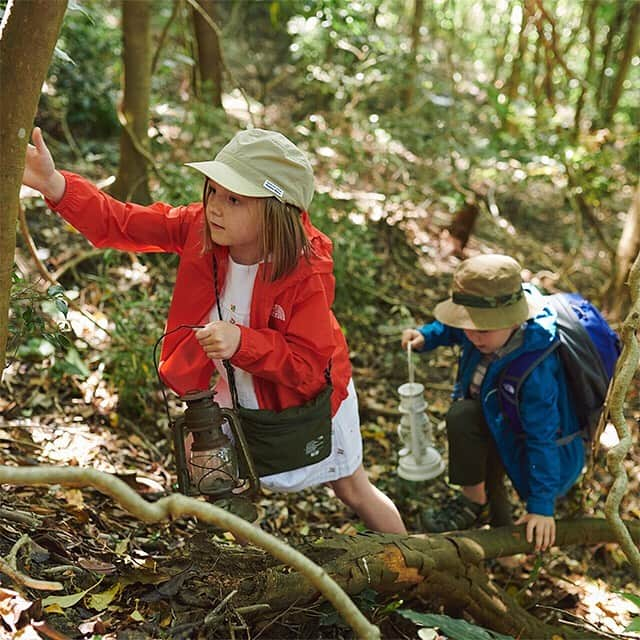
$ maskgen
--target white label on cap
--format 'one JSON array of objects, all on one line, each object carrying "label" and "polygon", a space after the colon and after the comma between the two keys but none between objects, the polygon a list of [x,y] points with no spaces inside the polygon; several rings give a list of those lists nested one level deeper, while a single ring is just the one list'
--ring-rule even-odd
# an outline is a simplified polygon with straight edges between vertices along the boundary
[{"label": "white label on cap", "polygon": [[270,191],[280,198],[284,196],[284,191],[276,184],[267,179],[263,182],[263,187]]}]

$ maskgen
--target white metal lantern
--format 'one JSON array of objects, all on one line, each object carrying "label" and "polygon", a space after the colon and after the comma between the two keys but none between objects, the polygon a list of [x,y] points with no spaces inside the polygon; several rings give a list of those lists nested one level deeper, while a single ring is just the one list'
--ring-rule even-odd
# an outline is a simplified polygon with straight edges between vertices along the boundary
[{"label": "white metal lantern", "polygon": [[424,385],[414,381],[414,374],[411,356],[411,345],[408,344],[408,355],[409,382],[401,385],[398,389],[400,400],[399,408],[401,415],[401,419],[398,429],[398,434],[403,446],[399,452],[398,474],[401,478],[412,481],[423,481],[433,479],[443,472],[445,465],[440,454],[432,445],[432,427],[427,412],[427,404],[424,398]]}]

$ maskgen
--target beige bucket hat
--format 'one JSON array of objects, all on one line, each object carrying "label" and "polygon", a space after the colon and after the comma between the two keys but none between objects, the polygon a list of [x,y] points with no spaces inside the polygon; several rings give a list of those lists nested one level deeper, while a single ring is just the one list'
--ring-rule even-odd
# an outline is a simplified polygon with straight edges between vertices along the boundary
[{"label": "beige bucket hat", "polygon": [[454,272],[452,289],[450,298],[438,304],[434,310],[434,317],[444,324],[461,329],[494,330],[509,328],[537,315],[543,308],[542,301],[530,295],[523,289],[520,265],[516,260],[506,255],[488,254],[470,258],[462,262]]},{"label": "beige bucket hat", "polygon": [[240,195],[263,198],[274,197],[283,202],[292,204],[302,210],[308,210],[314,191],[314,180],[312,167],[303,152],[292,142],[279,132],[260,129],[252,129],[238,132],[212,161],[185,163],[216,182],[226,189]]}]

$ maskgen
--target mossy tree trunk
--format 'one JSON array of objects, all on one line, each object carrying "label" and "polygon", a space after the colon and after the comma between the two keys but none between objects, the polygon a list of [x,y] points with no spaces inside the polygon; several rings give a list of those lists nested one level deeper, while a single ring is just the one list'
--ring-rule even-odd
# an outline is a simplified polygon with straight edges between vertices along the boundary
[{"label": "mossy tree trunk", "polygon": [[117,178],[111,189],[113,195],[122,200],[129,200],[142,204],[148,204],[151,200],[148,184],[148,128],[152,62],[150,17],[153,6],[152,0],[122,0],[123,59],[124,63],[124,89],[122,105],[119,115],[122,128],[120,140],[120,158]]},{"label": "mossy tree trunk", "polygon": [[9,0],[0,27],[0,120],[0,377],[5,366],[8,325],[9,304],[16,239],[16,222],[19,206],[19,193],[24,167],[26,149],[43,84],[67,6],[67,0]]},{"label": "mossy tree trunk", "polygon": [[[192,9],[198,56],[199,94],[203,101],[216,108],[222,108],[222,80],[223,76],[222,59],[218,34],[207,19],[200,12],[194,8]],[[215,0],[197,0],[203,12],[215,23]]]}]

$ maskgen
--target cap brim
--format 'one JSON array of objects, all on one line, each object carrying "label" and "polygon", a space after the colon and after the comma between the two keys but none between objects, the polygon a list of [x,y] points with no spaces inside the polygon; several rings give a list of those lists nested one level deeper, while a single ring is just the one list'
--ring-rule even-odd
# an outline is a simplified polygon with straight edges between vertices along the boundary
[{"label": "cap brim", "polygon": [[442,323],[456,328],[474,330],[496,330],[508,328],[520,324],[526,320],[534,317],[541,313],[544,307],[544,301],[537,296],[530,296],[525,291],[525,296],[513,305],[496,308],[472,308],[453,303],[450,298],[436,305],[433,316]]},{"label": "cap brim", "polygon": [[259,197],[263,198],[275,196],[273,192],[261,186],[257,186],[242,176],[242,175],[226,164],[214,160],[212,161],[185,163],[185,166],[193,168],[213,180],[225,189],[239,195],[250,197]]}]

